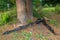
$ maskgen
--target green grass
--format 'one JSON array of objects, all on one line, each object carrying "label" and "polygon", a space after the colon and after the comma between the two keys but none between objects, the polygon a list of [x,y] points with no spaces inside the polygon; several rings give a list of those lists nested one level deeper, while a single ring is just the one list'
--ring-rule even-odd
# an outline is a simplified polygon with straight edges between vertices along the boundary
[{"label": "green grass", "polygon": [[[56,14],[59,15],[60,15],[60,7],[49,7],[47,8],[42,8],[42,11],[35,11],[35,9],[33,15],[38,18],[44,17],[51,18],[52,18],[54,14],[56,18]],[[50,23],[55,25],[57,27],[59,24],[60,23],[56,20],[51,19],[50,22]]]},{"label": "green grass", "polygon": [[[27,33],[23,31],[23,32],[20,33],[20,34],[16,32],[13,33],[13,37],[9,40],[18,40],[19,37],[20,39],[21,40],[30,40],[32,35],[32,32]],[[23,37],[24,37],[24,38],[23,39]]]},{"label": "green grass", "polygon": [[51,24],[53,24],[57,27],[59,27],[59,22],[57,20],[53,20],[53,19],[48,22]]},{"label": "green grass", "polygon": [[55,7],[52,7],[48,8],[43,8],[42,11],[45,12],[55,12]]},{"label": "green grass", "polygon": [[23,37],[24,35],[24,40],[30,40],[32,35],[32,32],[26,33],[27,32],[22,32]]},{"label": "green grass", "polygon": [[12,9],[8,11],[6,11],[2,13],[0,13],[0,25],[8,23],[11,23],[12,21],[12,23],[16,21],[16,8],[15,8],[13,9]]},{"label": "green grass", "polygon": [[[9,40],[18,40],[20,37],[20,40],[31,40],[32,36],[32,32],[30,32],[28,33],[23,31],[23,32],[20,33],[20,34],[16,32],[13,33],[13,37]],[[41,33],[39,35],[38,33],[34,35],[35,37],[36,38],[42,40],[48,40],[48,38]]]},{"label": "green grass", "polygon": [[41,40],[48,40],[48,38],[41,33],[40,34],[36,34],[35,37]]},{"label": "green grass", "polygon": [[[46,8],[43,8],[43,10],[48,10],[46,11],[51,10],[55,10],[55,7],[50,7]],[[60,10],[60,7],[59,8]]]}]

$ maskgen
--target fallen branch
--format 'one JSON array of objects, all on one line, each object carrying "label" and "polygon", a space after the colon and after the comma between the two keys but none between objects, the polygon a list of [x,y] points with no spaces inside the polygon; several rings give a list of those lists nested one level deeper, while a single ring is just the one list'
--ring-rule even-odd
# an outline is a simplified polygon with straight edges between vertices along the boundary
[{"label": "fallen branch", "polygon": [[31,25],[32,26],[34,24],[38,24],[42,22],[48,30],[49,30],[54,34],[56,34],[52,28],[46,23],[46,18],[40,18],[36,20],[36,21],[23,26],[19,26],[19,27],[9,31],[4,32],[3,35],[9,34],[9,33],[21,30],[26,28],[30,26]]}]

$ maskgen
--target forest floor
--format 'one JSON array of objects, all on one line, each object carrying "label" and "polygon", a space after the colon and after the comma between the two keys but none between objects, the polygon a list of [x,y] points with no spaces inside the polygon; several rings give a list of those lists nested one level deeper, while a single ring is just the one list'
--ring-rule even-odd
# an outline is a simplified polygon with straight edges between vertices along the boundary
[{"label": "forest floor", "polygon": [[[49,24],[54,30],[57,34],[59,34],[59,35],[54,35],[54,34],[49,31],[42,23],[38,24],[39,25],[36,24],[34,25],[22,30],[16,31],[18,32],[13,32],[9,34],[6,35],[2,35],[2,33],[8,30],[11,30],[15,28],[13,24],[11,25],[5,25],[1,27],[0,28],[0,40],[60,40],[60,33],[60,27],[55,27],[55,25]],[[60,18],[59,16],[55,16],[58,18],[55,18],[60,20],[59,18]],[[53,16],[52,18],[54,18]]]}]

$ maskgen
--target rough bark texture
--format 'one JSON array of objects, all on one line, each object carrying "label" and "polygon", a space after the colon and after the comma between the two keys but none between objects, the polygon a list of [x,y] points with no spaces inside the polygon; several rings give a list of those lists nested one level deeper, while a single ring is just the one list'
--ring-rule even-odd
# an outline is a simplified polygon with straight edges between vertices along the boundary
[{"label": "rough bark texture", "polygon": [[32,0],[26,0],[26,10],[28,18],[32,19],[33,17],[32,5]]},{"label": "rough bark texture", "polygon": [[18,21],[20,21],[22,23],[26,23],[26,9],[25,11],[26,7],[25,9],[25,4],[24,0],[16,0],[16,4],[17,10],[17,17]]}]

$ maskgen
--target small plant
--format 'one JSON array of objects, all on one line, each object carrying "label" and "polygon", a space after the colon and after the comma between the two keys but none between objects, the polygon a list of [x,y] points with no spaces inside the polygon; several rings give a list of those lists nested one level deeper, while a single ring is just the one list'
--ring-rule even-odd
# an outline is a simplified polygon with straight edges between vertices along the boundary
[{"label": "small plant", "polygon": [[46,38],[41,32],[40,34],[36,34],[36,37],[40,39],[41,40],[48,40],[48,38]]},{"label": "small plant", "polygon": [[8,22],[9,20],[9,15],[6,13],[2,13],[4,14],[0,14],[0,24],[3,24]]},{"label": "small plant", "polygon": [[23,37],[24,35],[24,40],[30,40],[31,38],[32,32],[26,33],[27,32],[22,32]]}]

